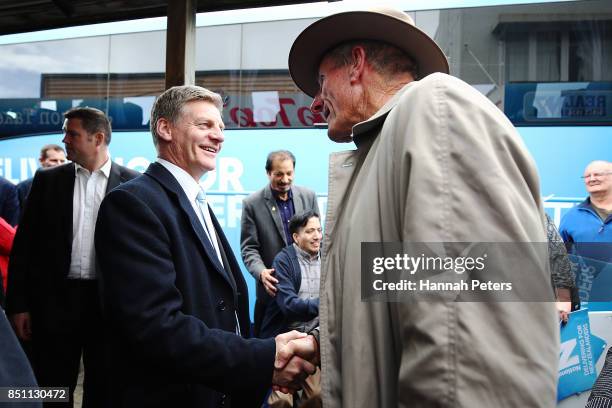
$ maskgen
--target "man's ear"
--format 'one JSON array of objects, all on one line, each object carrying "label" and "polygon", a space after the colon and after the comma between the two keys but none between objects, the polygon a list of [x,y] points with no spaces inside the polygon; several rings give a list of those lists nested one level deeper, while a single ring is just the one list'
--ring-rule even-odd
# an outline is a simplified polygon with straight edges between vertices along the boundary
[{"label": "man's ear", "polygon": [[292,236],[294,243],[298,244],[297,243],[297,239],[298,235],[297,233],[293,233]]},{"label": "man's ear", "polygon": [[96,132],[94,135],[95,145],[98,147],[105,143],[105,136],[103,132]]},{"label": "man's ear", "polygon": [[361,79],[363,73],[365,68],[366,62],[366,54],[365,49],[362,45],[358,45],[353,47],[351,54],[352,59],[350,65],[349,73],[349,77],[351,84],[352,84]]},{"label": "man's ear", "polygon": [[170,121],[165,118],[159,118],[156,125],[156,131],[159,138],[169,143],[172,139],[172,132],[171,125]]}]

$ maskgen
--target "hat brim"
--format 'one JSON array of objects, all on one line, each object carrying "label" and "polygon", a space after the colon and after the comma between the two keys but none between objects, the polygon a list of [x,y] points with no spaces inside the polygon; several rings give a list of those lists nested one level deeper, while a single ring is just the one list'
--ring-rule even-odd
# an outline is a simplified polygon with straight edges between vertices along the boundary
[{"label": "hat brim", "polygon": [[385,42],[395,46],[402,50],[415,60],[418,66],[418,73],[420,78],[434,72],[449,73],[448,61],[440,48],[429,36],[419,29],[403,20],[386,14],[369,11],[350,11],[336,14],[320,19],[309,26],[298,36],[293,44],[289,54],[289,69],[292,79],[301,90],[309,96],[314,97],[318,91],[318,73],[319,65],[325,53],[341,43],[354,40],[373,40]]}]

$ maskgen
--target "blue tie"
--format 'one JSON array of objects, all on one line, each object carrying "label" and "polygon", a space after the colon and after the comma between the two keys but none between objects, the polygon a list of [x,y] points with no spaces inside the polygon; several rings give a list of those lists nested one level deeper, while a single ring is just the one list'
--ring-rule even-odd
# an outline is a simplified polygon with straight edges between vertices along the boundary
[{"label": "blue tie", "polygon": [[212,247],[215,251],[220,262],[223,266],[223,263],[214,233],[211,229],[212,226],[209,227],[207,220],[206,214],[208,213],[208,208],[206,204],[206,196],[204,191],[200,190],[196,197],[196,202],[200,211],[202,218],[203,222],[203,226]]}]

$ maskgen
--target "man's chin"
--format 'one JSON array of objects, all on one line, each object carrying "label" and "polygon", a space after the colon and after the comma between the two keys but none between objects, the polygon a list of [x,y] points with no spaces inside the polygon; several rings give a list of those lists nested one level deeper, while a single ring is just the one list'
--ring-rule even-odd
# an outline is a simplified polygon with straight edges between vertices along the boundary
[{"label": "man's chin", "polygon": [[353,141],[352,135],[351,132],[339,132],[329,129],[328,132],[328,136],[331,141],[338,143],[349,143]]}]

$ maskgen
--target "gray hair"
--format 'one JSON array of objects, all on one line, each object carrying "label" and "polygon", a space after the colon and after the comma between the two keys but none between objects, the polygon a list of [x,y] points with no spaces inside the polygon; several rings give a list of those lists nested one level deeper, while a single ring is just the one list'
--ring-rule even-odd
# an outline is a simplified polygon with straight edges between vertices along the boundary
[{"label": "gray hair", "polygon": [[352,49],[356,46],[363,46],[369,62],[375,71],[387,78],[389,78],[395,75],[408,72],[416,81],[418,74],[418,67],[414,59],[398,48],[390,44],[384,42],[372,40],[352,40],[352,41],[341,43],[326,53],[325,57],[329,58],[333,61],[336,68],[348,65],[352,60]]},{"label": "gray hair", "polygon": [[192,101],[199,100],[212,103],[221,113],[223,106],[223,101],[220,95],[205,88],[192,85],[184,85],[182,86],[175,86],[168,89],[161,94],[156,100],[152,108],[150,122],[150,129],[153,137],[153,141],[156,146],[158,145],[157,122],[163,118],[174,124],[180,116],[183,106]]}]

